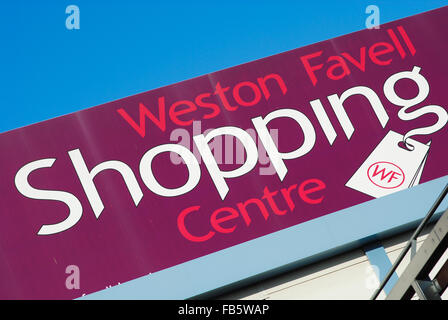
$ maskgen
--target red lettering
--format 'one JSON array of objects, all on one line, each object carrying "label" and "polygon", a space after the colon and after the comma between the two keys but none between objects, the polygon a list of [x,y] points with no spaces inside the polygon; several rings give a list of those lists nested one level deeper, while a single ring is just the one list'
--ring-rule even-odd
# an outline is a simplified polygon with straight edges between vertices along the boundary
[{"label": "red lettering", "polygon": [[[197,109],[196,105],[192,102],[187,100],[182,100],[176,102],[172,104],[169,110],[169,116],[172,121],[176,124],[182,126],[188,126],[192,124],[193,120],[194,119],[192,119],[185,121],[179,119],[178,116],[190,113],[196,111]],[[187,107],[186,108],[178,110],[176,110],[177,107],[182,106],[182,105]]]},{"label": "red lettering", "polygon": [[211,231],[206,234],[207,235],[201,236],[195,236],[190,233],[187,229],[185,225],[185,220],[186,216],[195,211],[199,210],[200,206],[193,206],[183,210],[179,215],[177,219],[177,222],[178,228],[181,234],[187,239],[194,242],[203,242],[208,240],[214,236],[215,232]]},{"label": "red lettering", "polygon": [[[376,43],[369,48],[369,56],[372,61],[373,62],[378,65],[387,65],[391,63],[392,59],[384,60],[380,60],[379,61],[378,56],[388,53],[392,52],[395,50],[393,46],[389,43],[385,42],[378,42],[380,43]],[[374,50],[379,47],[384,47],[385,49],[384,50],[376,51]]]},{"label": "red lettering", "polygon": [[262,78],[257,78],[258,83],[261,89],[266,100],[268,100],[271,94],[267,88],[266,83],[267,80],[272,79],[276,80],[280,88],[283,95],[285,95],[287,91],[287,88],[284,81],[283,80],[278,74],[270,74]]},{"label": "red lettering", "polygon": [[[332,61],[336,61],[338,62],[329,67],[327,71],[327,75],[330,79],[334,80],[338,80],[350,74],[350,71],[345,61],[342,57],[338,56],[330,56],[327,61],[327,62]],[[343,71],[338,75],[334,74],[333,70],[340,68]]]},{"label": "red lettering", "polygon": [[[320,198],[316,199],[312,199],[307,195],[317,192],[326,188],[326,186],[324,182],[318,179],[309,179],[301,183],[298,189],[299,195],[304,202],[311,204],[317,204],[321,203],[324,197],[322,195]],[[313,185],[313,184],[317,185],[315,187],[307,188],[309,185]]]},{"label": "red lettering", "polygon": [[408,36],[406,32],[402,26],[398,26],[397,28],[400,34],[405,42],[405,43],[410,51],[410,53],[414,56],[416,52],[416,50]]},{"label": "red lettering", "polygon": [[[206,92],[198,94],[194,100],[182,100],[172,103],[167,111],[165,105],[165,97],[158,97],[158,115],[153,114],[143,103],[139,103],[139,112],[138,121],[134,120],[123,107],[116,111],[143,139],[147,133],[147,128],[146,117],[162,131],[166,131],[166,113],[168,113],[168,120],[177,126],[189,126],[197,119],[210,119],[218,116],[223,108],[228,111],[236,111],[239,106],[253,106],[259,103],[263,96],[266,100],[270,99],[272,86],[268,89],[268,83],[276,82],[283,95],[287,92],[287,88],[281,76],[272,73],[265,76],[257,78],[257,82],[245,81],[236,84],[232,89],[228,86],[223,88],[219,82],[216,84],[214,93]],[[199,110],[208,110],[199,115],[193,113]],[[225,94],[230,90],[234,94],[229,96]],[[218,96],[218,98],[212,97],[212,95]]]},{"label": "red lettering", "polygon": [[[237,84],[233,89],[233,95],[235,100],[239,105],[244,106],[252,106],[256,104],[260,101],[261,97],[261,93],[258,87],[253,83],[248,81],[244,81]],[[253,97],[252,101],[246,101],[241,98],[240,94],[240,90],[242,87],[246,87],[251,88],[253,93]]]},{"label": "red lettering", "polygon": [[393,179],[398,179],[398,177],[396,177],[396,175],[401,176],[401,174],[397,172],[393,171],[392,172],[390,179],[388,181],[389,184],[392,180]]},{"label": "red lettering", "polygon": [[215,87],[216,89],[214,93],[216,95],[218,95],[223,105],[226,110],[233,111],[237,110],[238,107],[230,105],[224,93],[228,91],[230,87],[222,88],[219,82],[218,82]]},{"label": "red lettering", "polygon": [[237,206],[240,211],[243,218],[247,226],[251,225],[251,220],[248,213],[246,208],[248,204],[255,204],[257,205],[265,220],[267,220],[269,216],[269,214],[266,208],[261,200],[255,198],[251,198],[243,203],[238,203]]},{"label": "red lettering", "polygon": [[202,93],[204,94],[199,94],[195,99],[195,103],[200,107],[207,108],[212,110],[212,112],[203,116],[204,119],[210,119],[216,116],[220,113],[220,109],[219,106],[213,103],[204,102],[203,99],[207,98],[211,96],[211,93]]},{"label": "red lettering", "polygon": [[124,119],[140,136],[144,138],[146,134],[146,117],[148,117],[152,122],[158,126],[160,130],[164,131],[166,130],[165,107],[165,101],[164,97],[159,97],[158,102],[159,118],[155,117],[146,107],[143,103],[139,103],[139,125],[134,121],[123,108],[118,109],[117,111]]},{"label": "red lettering", "polygon": [[[232,208],[228,207],[224,207],[216,210],[213,213],[210,220],[211,224],[215,230],[221,233],[230,233],[234,231],[236,227],[237,226],[234,226],[230,228],[225,228],[220,225],[222,223],[236,218],[239,216],[238,211]],[[217,217],[220,212],[227,212],[231,214],[219,218]]]},{"label": "red lettering", "polygon": [[264,189],[264,191],[262,199],[266,199],[274,213],[274,214],[278,215],[282,215],[286,214],[287,210],[280,210],[277,205],[274,199],[274,197],[278,192],[279,191],[270,192],[267,186]]},{"label": "red lettering", "polygon": [[364,72],[365,71],[366,57],[366,48],[364,47],[363,46],[360,50],[360,61],[358,61],[355,59],[349,54],[344,52],[344,53],[340,54],[349,61],[359,69]]},{"label": "red lettering", "polygon": [[[234,232],[238,225],[237,218],[241,217],[246,227],[250,227],[252,224],[251,214],[261,215],[266,222],[272,213],[279,216],[285,215],[288,210],[280,210],[274,198],[278,194],[279,190],[271,191],[265,186],[261,198],[250,198],[246,201],[238,202],[235,206],[236,208],[227,206],[219,208],[213,211],[209,217],[209,221],[212,229],[213,230],[202,236],[194,235],[188,230],[185,224],[188,215],[199,210],[201,206],[194,206],[184,209],[179,215],[177,219],[177,223],[179,231],[187,240],[195,242],[203,242],[212,238],[217,232],[223,234],[230,234]],[[318,179],[309,179],[302,182],[298,188],[296,184],[280,189],[282,195],[291,212],[295,209],[295,204],[291,194],[293,190],[297,188],[299,197],[306,203],[315,205],[321,203],[324,197],[319,197],[315,195],[318,191],[324,190],[326,186],[324,182]],[[393,173],[392,179],[397,179]],[[252,204],[252,209],[248,208]]]},{"label": "red lettering", "polygon": [[[403,60],[406,56],[405,48],[407,48],[412,55],[415,55],[416,50],[413,44],[403,26],[398,26],[396,31],[393,29],[386,30],[391,42],[381,42],[373,43],[370,47],[362,46],[359,50],[359,59],[354,58],[350,53],[344,52],[339,55],[333,55],[326,58],[322,57],[319,59],[326,59],[326,63],[313,65],[310,60],[321,56],[323,51],[314,52],[314,53],[300,57],[300,58],[309,78],[314,87],[318,80],[316,73],[317,70],[323,69],[328,79],[335,80],[340,80],[351,74],[353,66],[365,73],[367,65],[367,56],[374,65],[387,66],[392,62],[392,58],[386,55],[396,50]],[[397,34],[401,35],[398,38]],[[367,54],[368,47],[368,56]]]},{"label": "red lettering", "polygon": [[[395,171],[389,171],[386,175],[385,172],[386,168],[384,168],[379,171],[378,172],[379,165],[376,165],[376,166],[372,175],[372,178],[376,176],[381,173],[381,177],[380,179],[381,181],[388,177],[389,175],[390,174]],[[392,181],[391,180],[391,178],[390,178],[388,182]]]},{"label": "red lettering", "polygon": [[313,71],[321,69],[323,67],[323,63],[315,66],[311,66],[308,61],[309,59],[317,57],[321,55],[323,51],[319,51],[305,56],[300,57],[300,58],[311,81],[314,87],[317,82],[317,79]]},{"label": "red lettering", "polygon": [[281,191],[282,194],[291,211],[295,208],[295,205],[291,198],[291,194],[290,196],[291,191],[297,187],[296,183],[295,185],[290,186],[288,189],[282,188]]},{"label": "red lettering", "polygon": [[401,45],[393,30],[392,29],[388,29],[387,31],[389,35],[389,36],[397,49],[402,59],[406,56],[406,54]]}]

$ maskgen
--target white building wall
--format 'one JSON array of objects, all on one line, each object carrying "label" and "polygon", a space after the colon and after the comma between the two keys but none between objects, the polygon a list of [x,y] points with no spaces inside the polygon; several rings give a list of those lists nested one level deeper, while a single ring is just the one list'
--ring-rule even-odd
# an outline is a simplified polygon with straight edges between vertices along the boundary
[{"label": "white building wall", "polygon": [[[221,299],[252,299],[256,300],[267,299],[280,299],[284,300],[297,299],[349,299],[353,300],[364,299],[370,299],[379,282],[367,257],[362,249],[358,249],[334,257],[287,273],[229,293],[218,298]],[[395,236],[382,242],[387,255],[393,264],[411,236],[413,231]],[[417,242],[417,248],[419,248],[431,230],[432,224],[423,231]],[[410,252],[397,269],[397,275],[401,274],[410,260]],[[444,257],[434,269],[443,263],[448,255],[448,250]],[[378,299],[384,299],[385,295],[383,291]],[[441,298],[448,298],[448,291]]]}]

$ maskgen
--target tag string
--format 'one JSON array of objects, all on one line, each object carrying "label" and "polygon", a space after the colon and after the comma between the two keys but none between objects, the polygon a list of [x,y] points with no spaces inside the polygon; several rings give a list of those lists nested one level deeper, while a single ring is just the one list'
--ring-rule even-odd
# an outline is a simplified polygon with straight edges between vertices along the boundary
[{"label": "tag string", "polygon": [[424,127],[413,129],[409,131],[405,134],[403,138],[403,143],[411,150],[415,149],[413,145],[406,141],[415,135],[429,135],[438,131],[446,125],[448,121],[448,114],[446,110],[440,106],[434,105],[428,105],[408,113],[406,111],[411,107],[404,107],[400,109],[398,113],[398,117],[402,120],[408,121],[416,119],[423,115],[428,114],[436,114],[438,118],[436,122],[432,125]]}]

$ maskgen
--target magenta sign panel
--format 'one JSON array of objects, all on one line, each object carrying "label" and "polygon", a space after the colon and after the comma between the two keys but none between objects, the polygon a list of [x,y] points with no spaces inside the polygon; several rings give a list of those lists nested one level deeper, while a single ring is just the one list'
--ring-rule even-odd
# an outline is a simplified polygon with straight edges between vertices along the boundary
[{"label": "magenta sign panel", "polygon": [[[47,121],[1,134],[0,229],[0,299],[41,298],[71,299],[131,280],[295,225],[447,175],[446,149],[448,138],[447,54],[448,7],[383,25],[380,29],[365,30],[147,92]],[[72,277],[78,270],[82,273],[81,290],[67,290],[78,284]]]}]

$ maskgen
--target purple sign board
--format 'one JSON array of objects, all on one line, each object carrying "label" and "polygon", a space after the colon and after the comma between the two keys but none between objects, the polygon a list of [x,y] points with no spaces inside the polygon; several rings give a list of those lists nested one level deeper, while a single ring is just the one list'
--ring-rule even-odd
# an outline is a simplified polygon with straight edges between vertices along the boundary
[{"label": "purple sign board", "polygon": [[[0,134],[2,178],[0,182],[0,299],[72,299],[192,260],[295,225],[447,175],[446,148],[448,139],[447,54],[448,6],[440,9],[383,25],[379,29],[365,30],[122,99],[47,121]],[[78,284],[70,276],[82,269],[82,290],[67,290]]]}]

